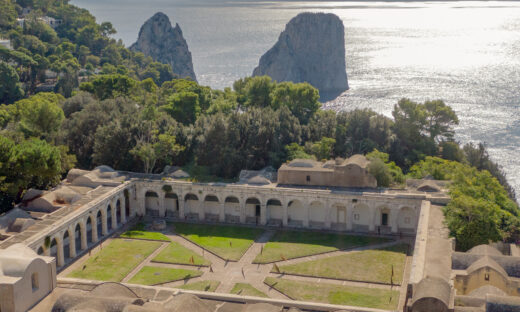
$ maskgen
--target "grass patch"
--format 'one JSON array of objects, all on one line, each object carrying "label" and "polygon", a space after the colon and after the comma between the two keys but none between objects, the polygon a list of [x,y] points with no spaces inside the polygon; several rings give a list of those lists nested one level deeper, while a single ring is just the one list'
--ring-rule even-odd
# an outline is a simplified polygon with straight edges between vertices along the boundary
[{"label": "grass patch", "polygon": [[[201,266],[208,266],[212,263],[207,260],[200,255],[185,247],[175,242],[171,242],[168,246],[159,253],[152,261],[157,262],[169,263],[176,264],[183,264]],[[193,263],[190,261],[193,256]]]},{"label": "grass patch", "polygon": [[230,293],[239,295],[244,296],[250,296],[263,297],[267,298],[268,297],[266,294],[255,288],[251,285],[247,283],[236,283]]},{"label": "grass patch", "polygon": [[134,276],[129,280],[129,283],[145,285],[153,285],[182,280],[188,279],[201,276],[202,272],[197,271],[193,270],[177,269],[157,267],[145,266]]},{"label": "grass patch", "polygon": [[284,279],[267,277],[264,282],[270,286],[292,298],[298,300],[327,303],[333,304],[392,310],[397,309],[399,298],[399,292],[382,289],[365,288],[321,283],[293,281]]},{"label": "grass patch", "polygon": [[256,257],[253,263],[267,263],[284,260],[282,258],[290,259],[339,250],[348,249],[370,245],[383,243],[391,241],[390,239],[374,237],[346,235],[327,233],[292,231],[278,231],[273,237],[265,246],[262,253]]},{"label": "grass patch", "polygon": [[178,234],[212,252],[226,260],[238,261],[251,245],[256,238],[264,231],[260,229],[243,227],[231,226],[205,225],[193,224],[175,223],[175,230]]},{"label": "grass patch", "polygon": [[69,277],[95,280],[119,282],[135,268],[140,263],[162,244],[159,242],[153,242],[140,240],[114,239],[101,250],[89,258],[82,267],[70,273]]},{"label": "grass patch", "polygon": [[279,266],[280,273],[303,275],[319,277],[332,278],[357,281],[372,282],[390,284],[390,280],[392,273],[392,265],[394,270],[393,283],[398,284],[402,283],[408,245],[404,244],[397,245],[382,249],[368,250],[360,251],[338,256],[288,265]]},{"label": "grass patch", "polygon": [[170,241],[170,239],[162,233],[158,232],[149,231],[145,230],[145,225],[144,223],[140,223],[136,225],[131,229],[121,234],[120,237],[124,238],[141,239],[151,240],[164,241]]},{"label": "grass patch", "polygon": [[195,290],[200,291],[215,292],[215,291],[220,284],[220,281],[207,280],[203,281],[189,283],[185,285],[184,285],[177,288],[188,290]]}]

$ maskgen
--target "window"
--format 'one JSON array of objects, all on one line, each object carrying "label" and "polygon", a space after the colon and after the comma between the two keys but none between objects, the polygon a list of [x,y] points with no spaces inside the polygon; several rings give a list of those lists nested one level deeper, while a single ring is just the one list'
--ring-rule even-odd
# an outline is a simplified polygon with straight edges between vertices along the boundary
[{"label": "window", "polygon": [[306,177],[306,181],[309,182],[311,181],[311,178],[308,174]]},{"label": "window", "polygon": [[356,199],[352,199],[352,200],[353,203],[357,203],[359,201]]},{"label": "window", "polygon": [[358,214],[354,214],[354,220],[359,221],[360,217],[360,215]]},{"label": "window", "polygon": [[39,289],[38,272],[37,274],[36,272],[31,275],[32,289],[33,292],[37,291]]},{"label": "window", "polygon": [[388,215],[387,213],[383,213],[382,216],[382,223],[381,221],[382,226],[388,226]]},{"label": "window", "polygon": [[489,281],[490,278],[489,273],[486,273],[485,276],[485,281]]}]

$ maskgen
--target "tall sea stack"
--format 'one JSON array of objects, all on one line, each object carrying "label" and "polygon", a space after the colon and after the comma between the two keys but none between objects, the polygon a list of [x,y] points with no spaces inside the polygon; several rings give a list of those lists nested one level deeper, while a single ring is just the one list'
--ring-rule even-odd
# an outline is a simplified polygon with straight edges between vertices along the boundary
[{"label": "tall sea stack", "polygon": [[196,81],[196,77],[194,72],[191,52],[189,51],[187,43],[183,36],[180,26],[177,23],[174,29],[169,19],[163,12],[159,12],[144,23],[140,30],[137,42],[130,47],[131,50],[141,52],[155,60],[162,63],[171,65],[174,73],[183,78],[189,77]]},{"label": "tall sea stack", "polygon": [[345,61],[345,43],[344,26],[339,17],[333,14],[317,13],[301,13],[295,17],[286,25],[286,29],[282,32],[276,44],[260,58],[259,66],[253,71],[253,76],[267,75],[277,81],[307,82],[319,89],[322,99],[335,97],[348,89],[348,84]]}]

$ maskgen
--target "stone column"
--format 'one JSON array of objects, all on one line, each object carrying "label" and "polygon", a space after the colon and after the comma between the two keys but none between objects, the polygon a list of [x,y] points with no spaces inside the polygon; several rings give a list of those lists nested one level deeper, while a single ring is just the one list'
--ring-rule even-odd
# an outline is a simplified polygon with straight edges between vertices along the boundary
[{"label": "stone column", "polygon": [[69,231],[69,234],[72,233],[72,235],[69,235],[69,257],[72,259],[76,257],[76,236],[75,238],[76,232],[74,231]]},{"label": "stone column", "polygon": [[83,250],[87,249],[87,232],[86,223],[82,223],[84,224],[81,226],[80,226],[81,244],[81,250]]},{"label": "stone column", "polygon": [[107,214],[106,209],[103,214],[102,212],[102,234],[103,236],[108,234],[107,216]]},{"label": "stone column", "polygon": [[282,204],[283,214],[282,219],[282,223],[284,227],[288,225],[288,204],[290,204],[286,201],[284,201],[280,204]]},{"label": "stone column", "polygon": [[245,222],[246,224],[246,201],[247,200],[243,199],[239,201],[240,209],[240,223],[244,224]]},{"label": "stone column", "polygon": [[220,205],[219,208],[220,208],[219,213],[219,222],[225,222],[225,203],[223,202],[218,204]]},{"label": "stone column", "polygon": [[324,225],[326,229],[330,229],[331,227],[331,210],[332,208],[328,200],[325,203],[325,209],[326,213],[324,221]]},{"label": "stone column", "polygon": [[121,217],[121,223],[124,224],[127,222],[126,217],[126,200],[124,194],[120,197],[121,211],[120,209]]},{"label": "stone column", "polygon": [[303,227],[307,228],[309,227],[310,211],[310,204],[308,202],[304,202],[304,214],[303,223]]},{"label": "stone column", "polygon": [[96,221],[91,224],[92,228],[92,243],[97,243],[99,238],[98,237],[98,230],[97,226],[98,226],[97,222],[97,218],[95,218],[96,219],[93,219]]},{"label": "stone column", "polygon": [[390,217],[389,223],[391,226],[391,232],[393,233],[397,233],[398,231],[398,214],[399,210],[395,209],[391,209],[389,219]]},{"label": "stone column", "polygon": [[111,203],[111,207],[112,207],[111,211],[112,219],[111,221],[112,225],[112,230],[113,230],[117,229],[118,225],[117,220],[117,200],[115,199],[113,199]]},{"label": "stone column", "polygon": [[370,212],[370,216],[369,220],[371,220],[369,223],[369,231],[371,232],[375,231],[376,226],[378,226],[380,225],[377,216],[377,212],[376,205],[375,203],[371,203],[373,204],[369,205]]},{"label": "stone column", "polygon": [[346,219],[347,217],[346,224],[346,230],[348,231],[352,231],[353,227],[353,205],[350,203],[346,205]]},{"label": "stone column", "polygon": [[56,259],[57,263],[57,267],[60,267],[64,265],[65,264],[64,257],[64,249],[63,242],[60,238],[59,240],[56,240],[57,255]]},{"label": "stone column", "polygon": [[185,203],[184,198],[180,197],[179,199],[178,197],[179,214],[179,218],[182,220],[186,219],[185,218]]},{"label": "stone column", "polygon": [[159,213],[159,217],[165,217],[165,210],[166,212],[165,205],[165,193],[161,191],[157,191],[158,196]]},{"label": "stone column", "polygon": [[264,201],[264,203],[261,203],[260,218],[260,225],[265,226],[267,223],[267,205]]},{"label": "stone column", "polygon": [[205,219],[205,213],[204,198],[201,200],[200,198],[197,202],[197,209],[200,221],[204,221]]}]

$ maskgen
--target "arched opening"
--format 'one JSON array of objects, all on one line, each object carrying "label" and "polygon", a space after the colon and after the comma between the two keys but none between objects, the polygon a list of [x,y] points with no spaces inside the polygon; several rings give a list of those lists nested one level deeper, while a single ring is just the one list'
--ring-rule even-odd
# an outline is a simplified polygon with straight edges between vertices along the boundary
[{"label": "arched opening", "polygon": [[187,220],[196,221],[200,220],[199,219],[199,200],[197,196],[194,194],[190,193],[185,195],[185,216]]},{"label": "arched opening", "polygon": [[71,243],[70,239],[69,232],[68,230],[64,233],[63,240],[63,244],[64,258],[66,262],[67,260],[67,259],[71,258]]},{"label": "arched opening", "polygon": [[369,231],[370,221],[370,208],[365,204],[358,204],[354,206],[353,210],[352,221],[353,227],[353,231],[363,232],[367,232]]},{"label": "arched opening", "polygon": [[225,218],[226,222],[231,223],[239,223],[240,221],[240,217],[241,213],[240,208],[240,202],[238,198],[234,196],[227,196],[224,202]]},{"label": "arched opening", "polygon": [[378,232],[382,234],[387,234],[391,232],[391,228],[390,219],[391,212],[389,208],[383,206],[378,208],[379,213],[378,214],[377,218],[380,219],[376,222],[379,222]]},{"label": "arched opening", "polygon": [[103,237],[102,224],[102,213],[99,209],[96,215],[96,221],[98,237],[99,238]]},{"label": "arched opening", "polygon": [[40,255],[44,255],[44,250],[43,246],[40,246],[37,251],[37,254]]},{"label": "arched opening", "polygon": [[57,242],[56,238],[54,238],[51,240],[50,247],[50,256],[53,257],[57,258],[58,253]]},{"label": "arched opening", "polygon": [[106,212],[107,225],[107,229],[109,233],[113,228],[112,225],[112,209],[111,205],[108,205]]},{"label": "arched opening", "polygon": [[74,232],[75,242],[75,246],[76,256],[81,250],[81,236],[82,236],[81,232],[81,228],[79,223],[78,223],[75,228]]},{"label": "arched opening", "polygon": [[280,200],[276,199],[269,199],[267,202],[266,206],[267,214],[267,221],[268,225],[277,226],[281,226],[283,223],[283,214],[284,216],[283,209],[284,209]]},{"label": "arched opening", "polygon": [[288,207],[288,223],[290,226],[294,226],[299,227],[303,226],[303,221],[308,218],[307,213],[307,212],[304,205],[301,201],[297,200],[293,200],[289,202]]},{"label": "arched opening", "polygon": [[260,223],[261,211],[261,203],[259,199],[252,197],[254,198],[247,198],[245,207],[246,213],[246,223],[253,224],[258,224]]},{"label": "arched opening", "polygon": [[159,213],[160,209],[159,197],[157,193],[152,191],[147,191],[145,194],[145,215],[148,216],[157,217],[161,214]]},{"label": "arched opening", "polygon": [[165,199],[164,203],[165,207],[166,217],[174,218],[178,218],[179,216],[179,209],[178,198],[177,194],[170,192],[169,192],[165,194]]},{"label": "arched opening", "polygon": [[92,236],[93,234],[92,229],[93,231],[92,225],[96,223],[94,223],[92,222],[92,218],[95,218],[92,215],[87,218],[86,226],[87,240],[87,245],[92,243],[93,242],[93,238]]},{"label": "arched opening", "polygon": [[326,215],[327,213],[325,207],[325,206],[322,202],[318,201],[313,201],[309,206],[309,227],[313,228],[317,228],[319,229],[324,228],[325,224]]},{"label": "arched opening", "polygon": [[339,203],[335,203],[332,205],[331,214],[331,221],[332,219],[331,227],[336,230],[346,230],[347,217],[347,209],[345,204]]},{"label": "arched opening", "polygon": [[118,227],[121,223],[122,215],[121,216],[122,211],[121,206],[121,202],[119,198],[116,203],[116,223]]},{"label": "arched opening", "polygon": [[31,274],[31,278],[32,290],[34,292],[38,291],[39,287],[39,281],[38,274],[39,273],[35,272]]},{"label": "arched opening", "polygon": [[130,216],[130,198],[128,189],[126,189],[124,190],[125,204],[125,214],[127,221]]},{"label": "arched opening", "polygon": [[220,210],[219,201],[218,197],[214,195],[207,195],[204,199],[203,205],[204,209],[204,215],[205,221],[216,222],[218,222]]}]

